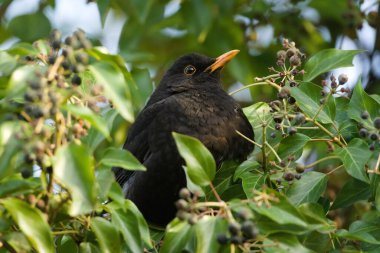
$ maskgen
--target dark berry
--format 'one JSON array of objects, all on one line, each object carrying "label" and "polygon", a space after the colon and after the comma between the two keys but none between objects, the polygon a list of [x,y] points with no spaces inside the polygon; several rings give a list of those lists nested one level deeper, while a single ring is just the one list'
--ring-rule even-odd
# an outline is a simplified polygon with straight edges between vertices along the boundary
[{"label": "dark berry", "polygon": [[331,82],[336,81],[336,77],[333,75],[330,76],[330,81],[333,81]]},{"label": "dark berry", "polygon": [[291,96],[289,97],[288,98],[288,103],[292,105],[293,104],[296,102],[295,98]]},{"label": "dark berry", "polygon": [[179,199],[175,204],[177,209],[179,210],[183,210],[187,208],[188,208],[188,204],[185,200],[181,199]]},{"label": "dark berry", "polygon": [[345,84],[348,80],[348,76],[345,74],[340,74],[338,78],[339,84],[341,85]]},{"label": "dark berry", "polygon": [[232,222],[228,224],[228,229],[232,236],[233,235],[237,235],[240,231],[240,226],[239,224],[235,222]]},{"label": "dark berry", "polygon": [[282,60],[284,60],[286,57],[286,52],[283,50],[281,50],[277,52],[277,59]]},{"label": "dark berry", "polygon": [[189,190],[186,188],[182,188],[179,193],[180,198],[185,199],[186,199],[190,198],[191,194]]},{"label": "dark berry", "polygon": [[52,65],[55,63],[56,59],[56,57],[54,56],[49,56],[48,59],[48,63]]},{"label": "dark berry", "polygon": [[36,81],[31,81],[30,83],[30,87],[35,90],[39,89],[43,86],[42,85],[41,81],[35,80]]},{"label": "dark berry", "polygon": [[368,111],[363,111],[361,114],[361,118],[364,120],[368,119],[369,115]]},{"label": "dark berry", "polygon": [[297,50],[294,48],[289,48],[286,52],[287,57],[289,58],[293,56],[293,55],[297,55]]},{"label": "dark berry", "polygon": [[231,243],[234,244],[238,245],[243,243],[243,238],[237,235],[235,235],[231,237]]},{"label": "dark berry", "polygon": [[325,103],[326,99],[323,98],[319,100],[319,103],[322,105]]},{"label": "dark berry", "polygon": [[80,85],[82,81],[80,77],[79,76],[75,74],[72,79],[71,81],[73,85],[78,86]]},{"label": "dark berry", "polygon": [[281,115],[274,115],[273,118],[274,122],[279,123],[281,123],[283,119],[283,116]]},{"label": "dark berry", "polygon": [[300,180],[302,176],[300,175],[302,174],[296,174],[295,177],[297,180]]},{"label": "dark berry", "polygon": [[177,211],[176,216],[179,220],[183,221],[187,219],[189,215],[188,213],[182,210],[178,210],[180,211]]},{"label": "dark berry", "polygon": [[303,173],[305,169],[304,166],[304,165],[297,163],[295,168],[297,173]]},{"label": "dark berry", "polygon": [[377,133],[373,133],[370,135],[370,139],[373,140],[378,140],[379,139],[379,135]]},{"label": "dark berry", "polygon": [[367,129],[363,128],[362,127],[359,131],[359,136],[363,138],[366,138],[368,135],[369,134]]},{"label": "dark berry", "polygon": [[70,67],[70,65],[68,61],[63,61],[62,64],[61,64],[64,69],[64,70],[68,70]]},{"label": "dark berry", "polygon": [[331,87],[331,88],[335,89],[338,85],[336,81],[332,81],[330,85]]},{"label": "dark berry", "polygon": [[326,91],[324,90],[323,89],[320,93],[320,94],[322,97],[326,96]]},{"label": "dark berry", "polygon": [[290,57],[289,61],[292,66],[299,66],[301,63],[301,59],[296,55],[294,55]]},{"label": "dark berry", "polygon": [[287,157],[288,161],[294,161],[295,159],[294,155],[290,155]]},{"label": "dark berry", "polygon": [[257,231],[256,227],[252,221],[246,220],[248,221],[244,221],[242,225],[241,230],[244,236],[249,239],[253,239],[256,238],[257,235]]},{"label": "dark berry", "polygon": [[73,40],[72,37],[68,36],[69,37],[66,37],[65,41],[64,41],[66,45],[70,45],[68,46],[72,45]]},{"label": "dark berry", "polygon": [[54,40],[51,45],[53,49],[57,50],[60,49],[61,45],[61,42],[58,40]]},{"label": "dark berry", "polygon": [[276,134],[277,133],[274,132],[270,133],[270,137],[274,139],[275,137],[276,139]]},{"label": "dark berry", "polygon": [[282,129],[281,128],[281,124],[277,123],[275,125],[275,129],[278,130]]},{"label": "dark berry", "polygon": [[375,150],[375,146],[374,143],[371,143],[369,147],[370,151],[374,151]]},{"label": "dark berry", "polygon": [[373,124],[375,128],[380,130],[380,117],[376,117],[378,118],[375,118]]},{"label": "dark berry", "polygon": [[217,239],[218,243],[223,245],[228,243],[229,239],[227,236],[228,235],[223,234],[219,234],[217,237]]},{"label": "dark berry", "polygon": [[306,119],[303,113],[297,113],[294,118],[294,120],[295,124],[300,125],[302,125],[306,120]]},{"label": "dark berry", "polygon": [[280,161],[279,165],[282,167],[286,167],[286,162],[287,161],[283,160],[281,161]]},{"label": "dark berry", "polygon": [[77,61],[77,62],[85,64],[89,63],[88,62],[88,58],[87,54],[81,53],[80,53],[75,56],[75,57]]},{"label": "dark berry", "polygon": [[291,127],[288,128],[288,133],[291,135],[293,135],[297,133],[297,129],[296,128],[291,126]]},{"label": "dark berry", "polygon": [[250,218],[251,214],[249,210],[245,208],[240,210],[239,211],[237,214],[238,217],[242,220],[248,220]]},{"label": "dark berry", "polygon": [[21,176],[26,179],[27,178],[31,177],[32,173],[32,170],[28,168],[25,168],[21,170]]},{"label": "dark berry", "polygon": [[28,102],[33,102],[37,100],[37,97],[35,93],[30,92],[26,92],[24,95],[24,100]]},{"label": "dark berry", "polygon": [[283,178],[287,181],[292,181],[294,179],[295,175],[291,172],[286,172],[285,174],[284,172]]}]

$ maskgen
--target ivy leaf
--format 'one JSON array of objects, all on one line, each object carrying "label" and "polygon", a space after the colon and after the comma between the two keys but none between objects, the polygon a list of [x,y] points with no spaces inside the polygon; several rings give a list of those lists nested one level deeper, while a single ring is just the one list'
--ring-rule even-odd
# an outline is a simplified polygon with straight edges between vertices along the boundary
[{"label": "ivy leaf", "polygon": [[97,239],[99,243],[100,247],[104,253],[122,252],[120,243],[119,234],[115,227],[108,221],[106,219],[99,217],[95,217],[91,219],[91,227],[96,236]]},{"label": "ivy leaf", "polygon": [[69,212],[72,216],[86,213],[92,211],[96,201],[95,174],[93,160],[91,155],[87,147],[74,144],[69,144],[58,149],[55,157],[54,176],[59,181],[71,192],[72,202]]},{"label": "ivy leaf", "polygon": [[290,202],[297,206],[304,203],[317,202],[320,197],[324,192],[326,188],[328,179],[325,174],[319,172],[311,171],[304,174],[301,179],[295,182],[290,188],[287,193],[288,199],[289,197]]},{"label": "ivy leaf", "polygon": [[305,81],[311,81],[321,74],[332,70],[337,68],[344,67],[348,67],[353,66],[352,63],[353,57],[358,54],[364,52],[364,50],[350,50],[328,49],[320,51],[314,55],[309,59],[305,65],[305,74],[302,79]]},{"label": "ivy leaf", "polygon": [[330,209],[334,209],[347,207],[353,204],[358,201],[368,199],[371,195],[371,189],[369,184],[359,180],[353,178],[347,182],[342,188],[337,195]]},{"label": "ivy leaf", "polygon": [[306,144],[310,139],[308,136],[301,134],[298,133],[292,136],[290,135],[283,139],[281,141],[277,152],[281,159],[285,159],[290,155],[295,155],[296,159],[302,154],[303,149]]},{"label": "ivy leaf", "polygon": [[325,101],[326,105],[324,107],[321,111],[319,109],[321,105],[320,104],[321,95],[320,94],[322,88],[312,83],[306,82],[301,82],[299,86],[291,88],[291,94],[296,100],[297,105],[311,118],[313,118],[317,115],[316,119],[321,122],[326,124],[329,123],[333,123],[335,118],[335,102],[333,97],[331,95],[327,101]]},{"label": "ivy leaf", "polygon": [[184,249],[192,234],[194,229],[194,227],[187,222],[176,219],[167,225],[165,237],[163,243],[160,253],[175,253],[180,252]]},{"label": "ivy leaf", "polygon": [[343,148],[339,147],[335,152],[343,162],[345,169],[349,175],[364,182],[369,183],[369,180],[365,169],[365,165],[372,154],[368,150],[368,146],[363,140],[355,138],[348,145],[348,146]]},{"label": "ivy leaf", "polygon": [[124,149],[114,148],[111,147],[106,150],[100,161],[100,163],[104,164],[104,165],[112,167],[112,166],[119,167],[129,170],[133,170],[146,171],[146,170],[145,166],[141,164],[135,156],[129,151]]},{"label": "ivy leaf", "polygon": [[192,182],[200,186],[205,186],[211,183],[214,178],[216,171],[216,166],[215,161],[211,153],[198,139],[188,136],[173,132],[173,136],[174,138],[179,152],[186,162],[186,169],[189,176]]},{"label": "ivy leaf", "polygon": [[26,235],[28,239],[36,250],[43,253],[51,253],[55,252],[54,249],[53,237],[51,233],[49,225],[44,218],[42,214],[37,208],[33,208],[25,202],[15,198],[9,198],[1,201],[1,202],[11,215],[13,219],[20,228],[22,232]]}]

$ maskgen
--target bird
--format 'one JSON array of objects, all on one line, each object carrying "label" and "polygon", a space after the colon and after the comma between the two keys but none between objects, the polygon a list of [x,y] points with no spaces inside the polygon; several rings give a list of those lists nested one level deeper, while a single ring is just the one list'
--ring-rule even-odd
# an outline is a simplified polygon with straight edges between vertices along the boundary
[{"label": "bird", "polygon": [[167,71],[157,87],[129,130],[123,148],[131,152],[147,169],[146,171],[130,171],[119,168],[113,168],[116,180],[122,188],[124,196],[135,204],[149,224],[159,227],[164,227],[175,217],[176,211],[175,203],[179,198],[179,191],[187,185],[186,177],[183,167],[185,163],[178,151],[171,133],[176,132],[197,138],[209,149],[216,162],[217,168],[221,166],[222,162],[228,160],[244,161],[254,149],[254,145],[238,135],[237,131],[254,140],[254,131],[238,102],[225,92],[222,87],[221,72],[226,63],[236,56],[239,50],[232,50],[215,58],[196,53],[192,53],[179,57]]}]

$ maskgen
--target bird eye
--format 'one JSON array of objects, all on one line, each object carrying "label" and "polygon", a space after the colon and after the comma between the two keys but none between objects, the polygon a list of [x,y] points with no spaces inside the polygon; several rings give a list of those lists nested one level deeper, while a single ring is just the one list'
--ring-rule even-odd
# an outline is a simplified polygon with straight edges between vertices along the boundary
[{"label": "bird eye", "polygon": [[189,65],[185,67],[184,72],[186,75],[192,75],[196,72],[196,68],[194,66],[190,65]]}]

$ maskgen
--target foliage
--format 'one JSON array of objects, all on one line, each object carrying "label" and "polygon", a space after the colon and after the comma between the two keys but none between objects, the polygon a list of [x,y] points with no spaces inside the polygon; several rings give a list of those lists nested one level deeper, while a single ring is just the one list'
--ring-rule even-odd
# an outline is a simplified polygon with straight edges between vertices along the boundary
[{"label": "foliage", "polygon": [[[315,78],[334,69],[351,64],[353,56],[362,52],[357,50],[348,51],[333,49],[322,50],[310,57],[307,61],[294,42],[285,40],[275,59],[268,57],[273,65],[266,76],[257,78],[243,90],[258,86],[273,90],[278,98],[268,103],[260,102],[247,106],[244,111],[255,130],[255,141],[249,136],[240,136],[256,145],[255,150],[245,162],[227,161],[218,169],[206,148],[196,139],[173,132],[178,148],[185,161],[190,191],[181,190],[177,216],[163,231],[150,228],[134,204],[124,198],[121,188],[114,180],[110,167],[117,166],[130,170],[145,170],[144,166],[129,152],[120,149],[128,128],[147,99],[153,88],[146,70],[129,71],[121,55],[111,55],[102,47],[93,46],[81,30],[63,39],[58,31],[53,31],[47,39],[39,39],[46,34],[16,32],[20,25],[33,17],[23,15],[10,26],[23,41],[0,53],[0,252],[177,252],[185,249],[191,252],[316,252],[355,251],[376,252],[380,250],[379,218],[380,202],[379,164],[380,98],[377,94],[368,95],[363,89],[359,81],[352,91],[346,86],[347,76],[341,75],[337,78],[331,75],[319,85]],[[156,1],[141,5],[142,1],[133,1],[132,9],[125,1],[110,1],[133,16],[129,25],[139,32],[131,36],[125,26],[122,41],[131,40],[124,44],[123,55],[132,61],[144,61],[136,48],[147,46],[139,43],[155,34],[148,28],[159,20],[183,26],[185,21],[195,17],[185,11],[197,8],[207,13],[199,13],[199,19],[211,19],[192,23],[186,39],[197,38],[207,44],[215,42],[210,33],[218,33],[214,26],[234,31],[235,24],[229,19],[224,23],[210,14],[212,5],[207,1],[185,1],[180,12],[168,18],[151,15],[153,9],[163,11],[164,4]],[[240,59],[231,69],[237,77],[244,76],[239,69],[250,69],[250,64],[241,59],[248,58],[248,54],[242,50]],[[229,0],[231,6],[219,10],[227,15],[236,6]],[[229,50],[236,45],[213,43]],[[51,27],[41,27],[40,32],[47,32]],[[328,185],[332,185],[338,189],[333,192]],[[276,17],[272,22],[280,22],[281,17]],[[258,15],[255,8],[250,15]],[[214,25],[203,26],[203,21]],[[105,11],[99,1],[99,10]],[[158,53],[166,52],[157,48]]]}]

